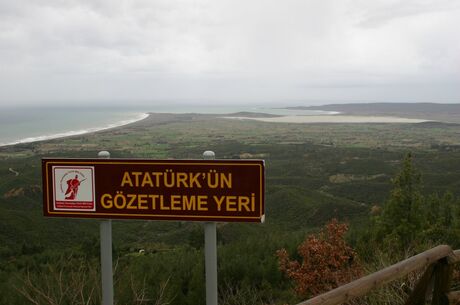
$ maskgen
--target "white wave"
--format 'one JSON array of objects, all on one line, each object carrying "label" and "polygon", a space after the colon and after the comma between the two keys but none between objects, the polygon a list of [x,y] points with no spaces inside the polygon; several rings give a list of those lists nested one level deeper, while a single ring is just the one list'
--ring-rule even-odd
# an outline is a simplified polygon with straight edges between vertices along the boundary
[{"label": "white wave", "polygon": [[59,138],[72,136],[85,134],[95,132],[109,129],[119,127],[133,123],[139,121],[146,119],[150,115],[147,113],[142,113],[132,119],[124,120],[113,123],[103,126],[71,131],[46,135],[39,136],[35,137],[30,137],[17,140],[13,142],[5,143],[0,143],[0,147],[2,146],[6,146],[24,143],[28,143],[47,140],[55,139]]}]

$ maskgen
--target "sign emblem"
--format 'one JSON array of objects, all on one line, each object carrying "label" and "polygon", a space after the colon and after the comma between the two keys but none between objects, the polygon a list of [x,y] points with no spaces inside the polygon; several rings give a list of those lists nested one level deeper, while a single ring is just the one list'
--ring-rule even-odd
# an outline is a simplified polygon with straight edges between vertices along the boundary
[{"label": "sign emblem", "polygon": [[53,166],[54,196],[54,210],[71,211],[95,211],[94,176],[94,167],[90,166],[77,167],[57,166]]}]

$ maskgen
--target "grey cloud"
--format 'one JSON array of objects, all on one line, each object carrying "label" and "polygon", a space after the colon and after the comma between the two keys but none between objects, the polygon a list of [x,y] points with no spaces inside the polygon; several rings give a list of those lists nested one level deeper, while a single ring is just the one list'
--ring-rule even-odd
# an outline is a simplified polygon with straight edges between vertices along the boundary
[{"label": "grey cloud", "polygon": [[401,0],[397,1],[383,1],[380,5],[372,6],[368,9],[364,9],[364,12],[362,18],[358,23],[359,26],[368,27],[375,27],[383,25],[396,19],[436,13],[449,12],[453,10],[460,10],[460,2],[448,0]]},{"label": "grey cloud", "polygon": [[441,97],[460,98],[460,41],[457,30],[460,25],[460,12],[457,0],[413,0],[407,1],[325,0],[321,1],[289,0],[285,1],[267,0],[244,1],[240,0],[136,0],[43,0],[13,1],[0,1],[0,82],[8,88],[0,91],[0,104],[13,101],[60,100],[72,97],[82,100],[138,99],[142,100],[159,99],[263,99],[354,98],[397,99],[398,91],[403,98],[434,98],[436,91]]}]

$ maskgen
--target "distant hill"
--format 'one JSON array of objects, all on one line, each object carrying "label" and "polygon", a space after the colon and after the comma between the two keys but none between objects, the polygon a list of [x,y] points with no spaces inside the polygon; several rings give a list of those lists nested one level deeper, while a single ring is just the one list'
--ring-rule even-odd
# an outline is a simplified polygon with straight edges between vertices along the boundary
[{"label": "distant hill", "polygon": [[288,109],[316,110],[331,111],[337,111],[349,115],[378,115],[404,117],[434,120],[445,122],[451,122],[460,123],[460,104],[449,104],[427,103],[351,103],[349,104],[332,104],[320,106],[308,106],[288,107]]}]

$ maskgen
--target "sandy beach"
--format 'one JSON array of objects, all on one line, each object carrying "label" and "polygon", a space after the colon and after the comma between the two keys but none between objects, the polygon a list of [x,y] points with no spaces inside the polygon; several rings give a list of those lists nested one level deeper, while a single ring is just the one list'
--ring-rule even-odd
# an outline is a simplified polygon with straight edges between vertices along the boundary
[{"label": "sandy beach", "polygon": [[266,122],[281,123],[420,123],[429,121],[430,120],[416,119],[395,117],[379,116],[364,116],[342,115],[311,115],[307,116],[291,116],[269,117],[265,118],[245,117],[223,117],[227,119],[244,120],[254,120]]},{"label": "sandy beach", "polygon": [[135,117],[114,122],[95,127],[91,127],[61,132],[55,132],[46,133],[42,135],[33,136],[29,137],[19,137],[19,139],[11,141],[6,141],[2,142],[0,137],[0,147],[14,145],[18,144],[35,142],[55,139],[68,137],[72,136],[88,134],[111,129],[125,126],[131,124],[139,122],[149,117],[150,113],[138,113]]}]

